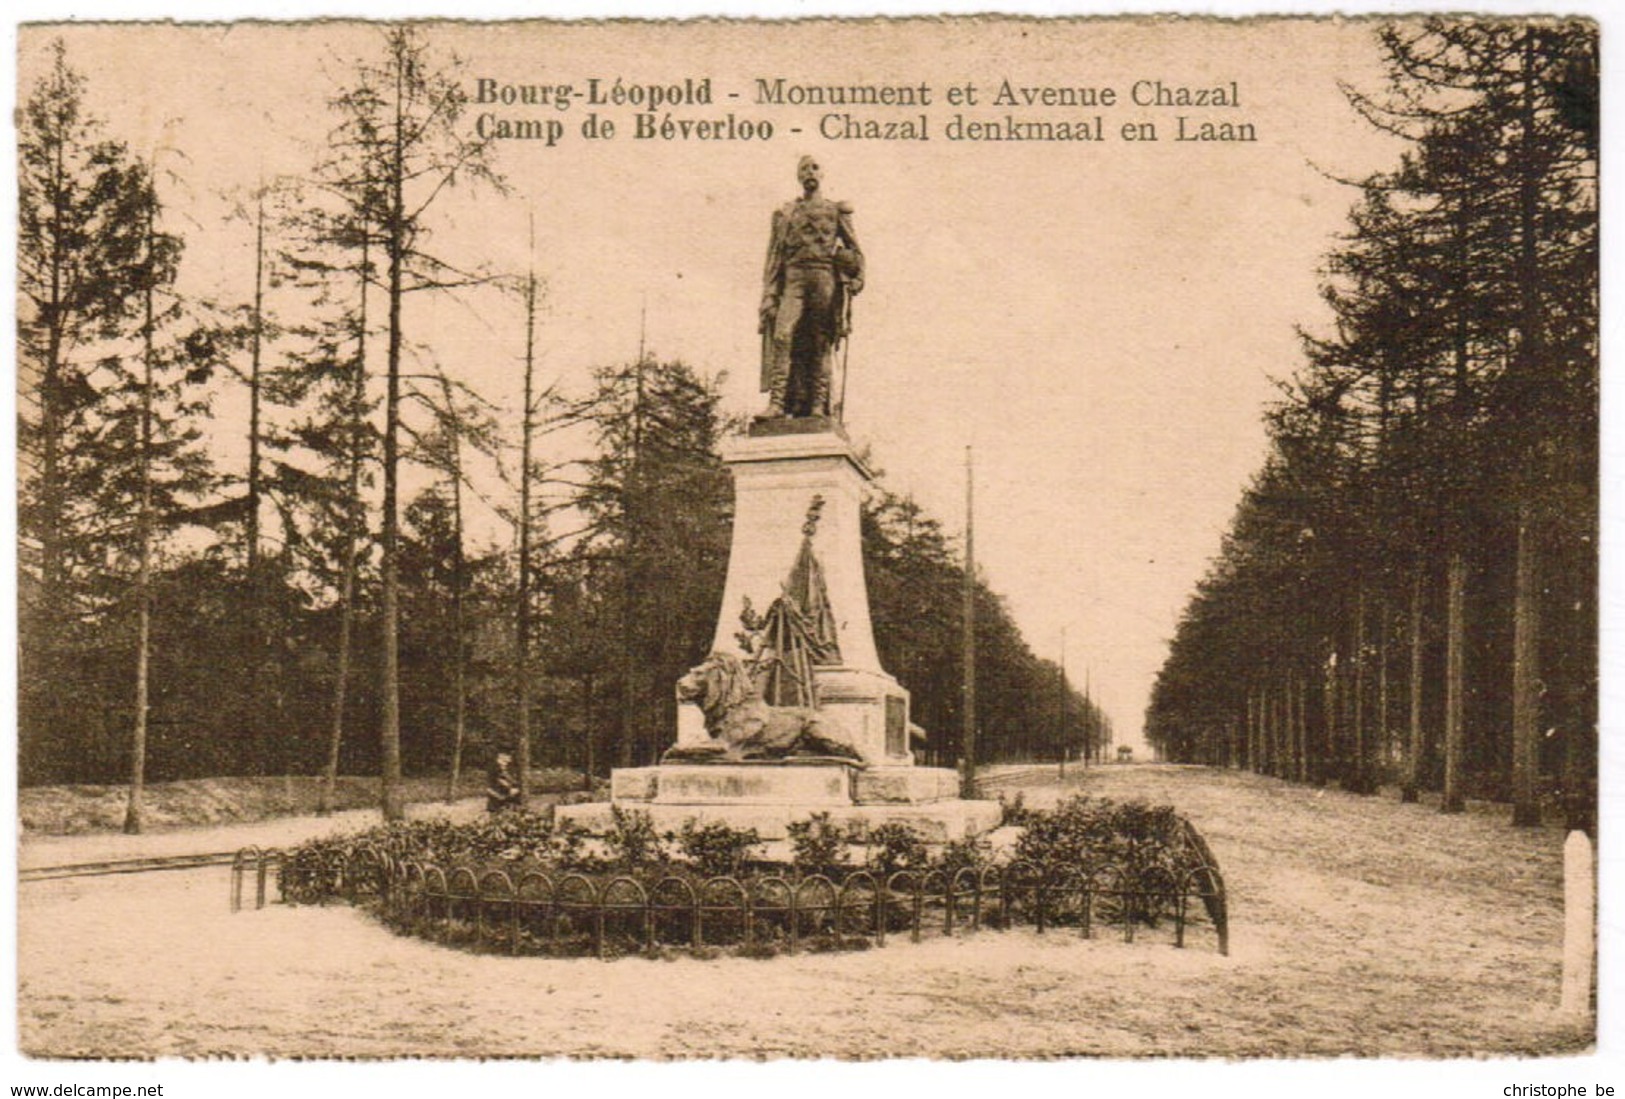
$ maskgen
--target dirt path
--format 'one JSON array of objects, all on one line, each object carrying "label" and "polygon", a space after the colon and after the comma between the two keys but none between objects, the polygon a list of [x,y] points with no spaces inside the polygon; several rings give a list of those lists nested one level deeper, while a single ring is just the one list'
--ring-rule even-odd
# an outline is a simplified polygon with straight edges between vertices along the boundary
[{"label": "dirt path", "polygon": [[[19,869],[95,862],[237,851],[252,845],[263,848],[291,846],[318,836],[361,831],[378,825],[381,816],[375,808],[340,811],[325,818],[313,816],[290,817],[211,827],[193,827],[131,835],[114,832],[97,832],[72,835],[23,835],[19,845]],[[470,798],[449,805],[436,802],[407,805],[408,818],[444,817],[455,820],[477,819],[484,811],[484,798]]]},{"label": "dirt path", "polygon": [[[1172,802],[1196,821],[1220,859],[1233,897],[1233,956],[1221,959],[1204,937],[1182,952],[1161,941],[1080,940],[1075,933],[993,932],[835,956],[657,962],[481,958],[394,936],[348,907],[228,913],[223,869],[25,884],[19,895],[19,1034],[24,1051],[53,1056],[245,1055],[304,1056],[856,1057],[1267,1056],[1552,1054],[1586,1049],[1593,1028],[1556,1015],[1561,931],[1561,837],[1556,831],[1515,831],[1488,816],[1446,817],[1422,808],[1297,788],[1252,776],[1167,767],[1105,767],[1073,779],[1092,794]],[[1030,791],[1029,803],[1057,796],[1054,788]]]}]

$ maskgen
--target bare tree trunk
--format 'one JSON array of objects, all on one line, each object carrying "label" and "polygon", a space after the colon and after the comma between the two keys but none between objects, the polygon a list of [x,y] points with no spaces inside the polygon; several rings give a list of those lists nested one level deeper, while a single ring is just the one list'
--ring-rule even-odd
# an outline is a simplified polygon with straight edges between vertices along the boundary
[{"label": "bare tree trunk", "polygon": [[584,752],[583,781],[583,788],[591,791],[596,768],[596,742],[593,705],[594,689],[594,677],[590,672],[582,676],[583,688]]},{"label": "bare tree trunk", "polygon": [[1390,616],[1388,600],[1385,596],[1379,598],[1377,610],[1378,643],[1377,648],[1378,673],[1377,700],[1378,713],[1375,740],[1380,770],[1371,775],[1370,786],[1374,791],[1382,774],[1389,773],[1394,753],[1390,721],[1391,709],[1389,651]]},{"label": "bare tree trunk", "polygon": [[1256,740],[1256,706],[1254,693],[1250,689],[1245,695],[1246,709],[1246,769],[1256,773],[1258,769],[1258,754]]},{"label": "bare tree trunk", "polygon": [[1260,687],[1258,695],[1258,706],[1260,773],[1271,776],[1275,770],[1274,746],[1272,741],[1271,716],[1272,699],[1268,687]]},{"label": "bare tree trunk", "polygon": [[1513,729],[1512,774],[1513,825],[1534,826],[1542,822],[1537,790],[1539,763],[1540,679],[1540,633],[1541,629],[1539,531],[1536,510],[1527,498],[1519,507],[1514,612]]},{"label": "bare tree trunk", "polygon": [[1597,758],[1597,748],[1594,733],[1595,726],[1582,720],[1572,720],[1572,724],[1564,732],[1563,784],[1565,828],[1571,831],[1578,830],[1587,832],[1595,838],[1597,812],[1594,782],[1590,780]]},{"label": "bare tree trunk", "polygon": [[1254,746],[1253,771],[1258,774],[1266,774],[1268,767],[1268,752],[1264,712],[1265,700],[1261,691],[1255,689],[1250,695],[1253,717],[1252,721]]},{"label": "bare tree trunk", "polygon": [[1280,778],[1291,780],[1293,771],[1297,771],[1297,755],[1298,741],[1295,732],[1297,728],[1297,710],[1292,708],[1298,705],[1292,693],[1292,675],[1285,673],[1280,678]]},{"label": "bare tree trunk", "polygon": [[1353,792],[1364,794],[1369,792],[1367,777],[1368,731],[1366,726],[1365,697],[1367,688],[1365,651],[1366,647],[1366,593],[1362,584],[1357,596],[1353,643],[1351,712],[1352,741],[1352,761],[1347,785]]},{"label": "bare tree trunk", "polygon": [[1307,681],[1300,674],[1296,679],[1298,700],[1297,721],[1297,780],[1301,783],[1307,783],[1310,777],[1309,740],[1307,710]]},{"label": "bare tree trunk", "polygon": [[1423,675],[1424,669],[1423,620],[1424,571],[1420,559],[1414,567],[1407,626],[1409,638],[1408,717],[1408,735],[1401,795],[1402,802],[1413,803],[1419,800],[1422,760],[1425,746],[1423,720]]},{"label": "bare tree trunk", "polygon": [[1271,774],[1276,778],[1289,779],[1291,772],[1291,701],[1289,679],[1284,675],[1274,679],[1274,684],[1270,693],[1272,730],[1271,746],[1272,756]]},{"label": "bare tree trunk", "polygon": [[382,532],[381,622],[383,646],[381,679],[381,808],[386,822],[405,818],[402,794],[399,695],[399,583],[398,449],[402,331],[403,266],[405,258],[404,153],[404,57],[397,55],[394,66],[396,76],[394,144],[390,191],[387,378],[385,430],[383,440],[383,470],[384,490]]},{"label": "bare tree trunk", "polygon": [[440,444],[446,448],[442,456],[449,485],[453,534],[451,591],[452,619],[453,737],[444,799],[447,804],[454,802],[462,766],[462,756],[466,730],[466,676],[467,654],[465,605],[466,567],[463,492],[464,477],[461,456],[464,421],[456,403],[456,394],[449,377],[437,369],[441,404],[436,416],[440,419]]},{"label": "bare tree trunk", "polygon": [[1252,769],[1257,774],[1267,774],[1268,766],[1267,727],[1265,717],[1266,700],[1261,689],[1254,688],[1249,697],[1252,711],[1253,739],[1255,752]]},{"label": "bare tree trunk", "polygon": [[[964,705],[962,739],[964,769],[961,780],[961,797],[968,799],[976,798],[976,735],[977,731],[975,563],[974,548],[974,481],[972,451],[968,445],[966,451],[966,517],[964,582],[962,592],[963,701]],[[1085,757],[1090,752],[1086,744]]]},{"label": "bare tree trunk", "polygon": [[645,386],[645,354],[641,344],[635,369],[630,456],[623,515],[625,522],[624,545],[625,561],[622,578],[622,613],[620,647],[622,691],[619,725],[618,755],[623,767],[633,766],[634,761],[641,763],[639,749],[641,745],[639,698],[636,679],[639,667],[635,645],[635,606],[639,589],[637,574],[640,568],[641,493]]},{"label": "bare tree trunk", "polygon": [[364,516],[361,489],[366,382],[367,300],[370,230],[363,225],[359,288],[356,361],[350,389],[347,427],[349,448],[346,499],[344,566],[341,594],[340,626],[327,758],[318,800],[318,815],[329,816],[336,803],[336,782],[339,769],[353,632],[354,608]]},{"label": "bare tree trunk", "polygon": [[1266,686],[1261,688],[1259,697],[1261,744],[1261,754],[1264,775],[1275,776],[1277,768],[1276,721],[1276,701],[1273,691]]},{"label": "bare tree trunk", "polygon": [[266,593],[260,557],[260,513],[262,497],[261,444],[263,299],[264,265],[264,189],[262,183],[256,194],[254,282],[250,342],[248,470],[246,491],[245,562],[251,608],[249,738],[255,752],[258,773],[274,774],[269,728],[265,711],[269,629],[267,624]]},{"label": "bare tree trunk", "polygon": [[143,550],[141,590],[138,596],[138,629],[134,726],[132,736],[130,785],[123,830],[127,834],[140,834],[144,826],[144,784],[149,704],[150,601],[150,569],[147,550]]},{"label": "bare tree trunk", "polygon": [[[1513,736],[1512,748],[1513,824],[1522,826],[1539,825],[1541,816],[1536,791],[1539,764],[1540,678],[1540,586],[1539,527],[1530,484],[1519,485],[1518,537],[1514,605]],[[1541,368],[1544,342],[1541,275],[1537,236],[1542,180],[1535,165],[1537,44],[1535,28],[1525,27],[1522,32],[1520,125],[1519,142],[1523,155],[1514,158],[1518,179],[1519,219],[1519,249],[1517,271],[1519,306],[1519,334],[1514,363],[1526,392],[1535,393],[1535,380]],[[1526,469],[1543,461],[1533,449],[1522,458]]]},{"label": "bare tree trunk", "polygon": [[[54,639],[62,625],[61,614],[65,601],[65,571],[63,546],[65,499],[61,462],[62,428],[62,367],[64,334],[63,281],[69,260],[62,231],[51,232],[51,286],[48,313],[47,356],[40,383],[42,461],[41,478],[41,499],[44,511],[41,534],[41,574],[45,612]],[[65,141],[54,142],[52,176],[55,226],[64,226],[68,220],[61,196],[66,194]]]},{"label": "bare tree trunk", "polygon": [[531,579],[531,468],[535,407],[534,384],[534,341],[537,283],[533,268],[526,280],[526,334],[520,474],[519,559],[516,619],[515,701],[516,709],[515,756],[520,804],[527,807],[530,790],[531,751],[530,714],[531,707],[530,662],[532,618]]},{"label": "bare tree trunk", "polygon": [[1338,735],[1337,729],[1339,712],[1338,686],[1342,662],[1337,660],[1337,651],[1334,645],[1330,654],[1331,662],[1322,670],[1323,692],[1324,726],[1320,757],[1316,769],[1315,780],[1318,785],[1326,784],[1337,749]]},{"label": "bare tree trunk", "polygon": [[[139,507],[137,519],[138,567],[136,598],[138,616],[134,716],[132,735],[130,783],[123,832],[138,835],[144,828],[144,788],[149,710],[150,637],[152,590],[152,439],[154,363],[154,293],[150,270],[144,296],[143,356],[139,450]],[[150,262],[153,253],[153,197],[148,195],[146,218],[147,255]]]},{"label": "bare tree trunk", "polygon": [[1256,774],[1263,774],[1266,764],[1266,753],[1263,734],[1262,699],[1257,687],[1249,690],[1248,696],[1249,716],[1249,769]]},{"label": "bare tree trunk", "polygon": [[1290,673],[1282,673],[1282,718],[1281,727],[1282,749],[1280,773],[1282,778],[1289,780],[1294,777],[1296,763],[1295,759],[1296,741],[1295,735],[1296,721],[1296,698]]},{"label": "bare tree trunk", "polygon": [[[455,436],[451,439],[452,495],[455,540],[453,563],[453,622],[454,666],[453,670],[454,714],[453,743],[445,799],[448,804],[454,801],[460,774],[466,722],[466,677],[467,649],[465,637],[465,570],[462,488],[462,474],[460,458],[460,440]],[[448,407],[451,399],[450,385],[442,379]],[[521,790],[523,795],[524,784],[522,779]]]},{"label": "bare tree trunk", "polygon": [[1446,653],[1444,776],[1441,812],[1452,813],[1465,811],[1465,802],[1462,782],[1464,761],[1465,659],[1465,601],[1467,581],[1467,562],[1459,550],[1451,550],[1447,566]]},{"label": "bare tree trunk", "polygon": [[1269,727],[1270,774],[1274,777],[1283,777],[1283,700],[1279,688],[1267,691]]},{"label": "bare tree trunk", "polygon": [[1294,778],[1296,767],[1296,695],[1290,670],[1283,672],[1280,677],[1281,719],[1280,737],[1281,751],[1278,772],[1281,778],[1289,781]]},{"label": "bare tree trunk", "polygon": [[342,592],[342,604],[338,649],[335,660],[335,678],[327,758],[318,799],[317,813],[320,817],[330,815],[336,803],[336,782],[339,767],[351,648],[354,592],[356,583],[357,551],[353,543],[347,550]]}]

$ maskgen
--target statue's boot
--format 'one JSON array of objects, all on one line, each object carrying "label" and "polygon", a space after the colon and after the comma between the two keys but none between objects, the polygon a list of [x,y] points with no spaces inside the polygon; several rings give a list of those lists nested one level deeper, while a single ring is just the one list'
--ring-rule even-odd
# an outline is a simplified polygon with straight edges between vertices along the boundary
[{"label": "statue's boot", "polygon": [[810,410],[813,415],[828,417],[832,415],[830,399],[830,379],[827,371],[820,370],[813,382],[810,406]]},{"label": "statue's boot", "polygon": [[789,370],[785,368],[775,370],[771,376],[768,406],[759,418],[784,418],[787,393]]}]

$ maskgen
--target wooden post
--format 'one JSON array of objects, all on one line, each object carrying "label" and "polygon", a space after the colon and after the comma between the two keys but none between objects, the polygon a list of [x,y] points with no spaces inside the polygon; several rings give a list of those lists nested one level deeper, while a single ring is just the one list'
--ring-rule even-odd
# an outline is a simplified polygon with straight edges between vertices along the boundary
[{"label": "wooden post", "polygon": [[1596,882],[1591,841],[1584,831],[1571,831],[1564,845],[1564,944],[1560,1009],[1565,1013],[1585,1015],[1590,1011],[1596,947],[1595,905],[1596,901]]}]

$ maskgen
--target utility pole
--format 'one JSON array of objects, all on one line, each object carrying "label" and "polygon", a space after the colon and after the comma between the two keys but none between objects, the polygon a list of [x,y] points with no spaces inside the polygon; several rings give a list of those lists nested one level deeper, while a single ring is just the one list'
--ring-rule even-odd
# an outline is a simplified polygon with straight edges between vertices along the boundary
[{"label": "utility pole", "polygon": [[1095,717],[1092,698],[1090,668],[1086,663],[1085,702],[1086,722],[1084,743],[1082,747],[1082,757],[1085,768],[1088,766],[1093,743],[1100,733],[1100,729]]},{"label": "utility pole", "polygon": [[1061,628],[1061,638],[1059,668],[1059,718],[1058,729],[1059,755],[1058,778],[1064,783],[1068,748],[1066,735],[1067,727],[1067,712],[1068,692],[1066,674],[1066,626]]},{"label": "utility pole", "polygon": [[962,744],[964,759],[961,783],[961,796],[966,799],[975,799],[976,737],[975,591],[973,458],[971,446],[966,446],[966,513],[965,564],[963,594],[963,698],[964,702]]}]

